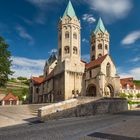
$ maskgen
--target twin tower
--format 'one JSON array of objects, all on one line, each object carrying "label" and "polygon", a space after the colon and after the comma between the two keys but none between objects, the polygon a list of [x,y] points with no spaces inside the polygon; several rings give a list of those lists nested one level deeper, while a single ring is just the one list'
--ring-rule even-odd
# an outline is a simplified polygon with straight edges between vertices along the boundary
[{"label": "twin tower", "polygon": [[[80,20],[78,20],[73,7],[71,1],[69,1],[68,5],[65,11],[63,16],[60,20],[58,30],[59,28],[58,35],[58,61],[61,62],[67,59],[71,60],[76,61],[81,59],[81,43],[81,35],[80,31],[81,29]],[[91,33],[91,37],[90,54],[90,61],[92,61],[98,58],[107,54],[109,54],[109,34],[105,28],[101,18],[100,18],[97,25],[95,30]]]}]

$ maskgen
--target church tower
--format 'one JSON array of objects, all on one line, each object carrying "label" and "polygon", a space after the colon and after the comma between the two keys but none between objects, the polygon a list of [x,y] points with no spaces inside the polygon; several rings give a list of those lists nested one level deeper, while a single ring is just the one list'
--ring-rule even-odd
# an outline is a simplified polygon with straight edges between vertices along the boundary
[{"label": "church tower", "polygon": [[62,62],[67,59],[74,61],[76,61],[80,60],[80,27],[80,22],[77,17],[76,15],[73,7],[71,1],[69,1],[69,2],[63,16],[60,20],[58,30],[58,61],[61,62]]},{"label": "church tower", "polygon": [[105,28],[105,27],[101,18],[99,18],[97,25],[94,31],[92,32],[91,36],[91,40],[90,55],[90,61],[92,61],[99,58],[99,57],[103,56],[107,54],[109,54],[109,34]]}]

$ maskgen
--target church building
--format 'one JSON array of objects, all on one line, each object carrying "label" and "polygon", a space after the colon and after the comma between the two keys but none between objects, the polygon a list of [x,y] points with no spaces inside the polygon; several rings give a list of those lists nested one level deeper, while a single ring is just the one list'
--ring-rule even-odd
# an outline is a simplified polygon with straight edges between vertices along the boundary
[{"label": "church building", "polygon": [[74,98],[81,96],[106,97],[112,97],[117,96],[120,90],[120,79],[116,72],[116,68],[114,63],[111,57],[109,52],[110,46],[110,39],[109,34],[105,27],[101,18],[99,20],[95,29],[92,31],[90,39],[91,44],[90,45],[90,62],[88,63],[82,60],[81,59],[81,28],[80,21],[77,17],[71,2],[69,1],[68,5],[62,17],[59,22],[58,27],[58,51],[57,55],[53,53],[46,62],[44,69],[44,77],[32,77],[30,81],[30,91],[31,103],[35,103],[56,102],[66,100]]}]

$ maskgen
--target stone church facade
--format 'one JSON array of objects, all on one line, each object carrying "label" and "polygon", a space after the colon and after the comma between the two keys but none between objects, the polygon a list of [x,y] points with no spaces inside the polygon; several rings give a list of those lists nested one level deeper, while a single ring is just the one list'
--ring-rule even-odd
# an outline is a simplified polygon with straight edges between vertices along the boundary
[{"label": "stone church facade", "polygon": [[73,7],[71,2],[69,2],[63,16],[60,20],[58,26],[58,52],[57,57],[54,53],[50,57],[46,62],[44,69],[44,77],[32,77],[30,81],[30,97],[32,103],[55,102],[59,101],[66,100],[80,96],[108,97],[112,97],[116,96],[119,92],[120,88],[120,79],[116,72],[116,68],[109,54],[109,34],[105,28],[101,18],[99,20],[95,30],[91,33],[90,62],[88,63],[81,60],[81,28],[80,22],[76,15]]}]

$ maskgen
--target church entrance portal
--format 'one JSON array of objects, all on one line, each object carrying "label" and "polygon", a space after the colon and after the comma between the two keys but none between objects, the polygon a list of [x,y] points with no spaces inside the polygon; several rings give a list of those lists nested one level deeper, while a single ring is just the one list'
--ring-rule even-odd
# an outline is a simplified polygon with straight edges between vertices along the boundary
[{"label": "church entrance portal", "polygon": [[91,96],[96,97],[97,93],[96,95],[96,86],[94,85],[89,85],[87,89],[86,97],[87,96]]},{"label": "church entrance portal", "polygon": [[105,88],[105,96],[108,97],[114,97],[114,90],[112,86],[113,85],[107,85]]}]

